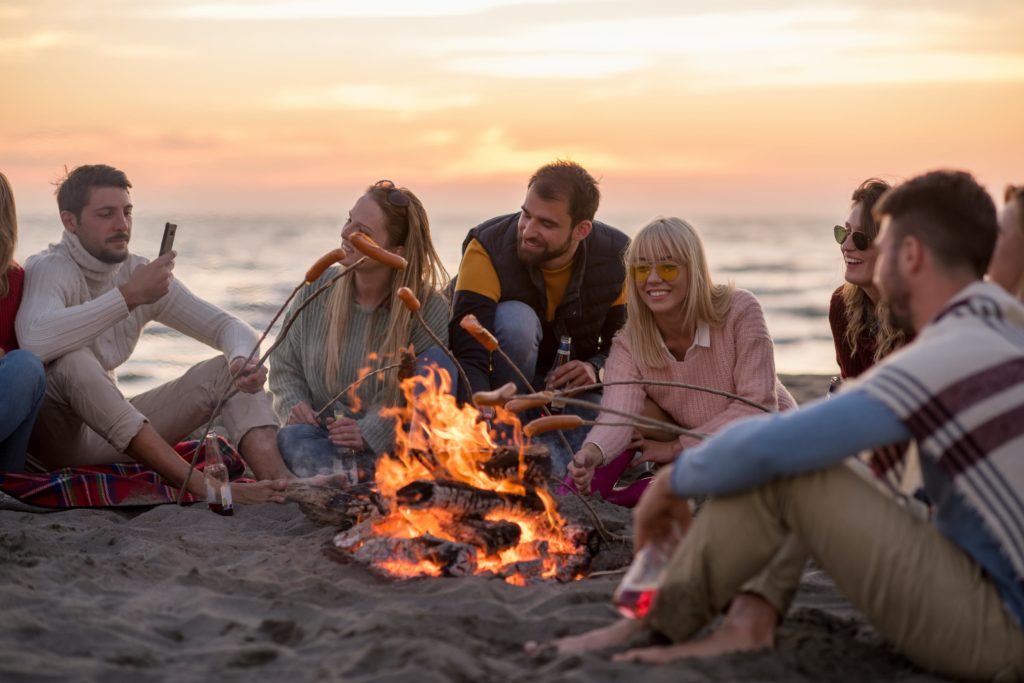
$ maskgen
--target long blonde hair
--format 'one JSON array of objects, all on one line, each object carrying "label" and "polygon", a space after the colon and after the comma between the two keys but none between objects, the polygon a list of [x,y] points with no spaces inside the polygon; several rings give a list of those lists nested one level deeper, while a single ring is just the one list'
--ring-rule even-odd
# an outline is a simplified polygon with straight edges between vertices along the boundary
[{"label": "long blonde hair", "polygon": [[0,171],[0,298],[7,297],[9,290],[8,271],[14,263],[14,253],[17,241],[17,221],[15,201],[12,188],[6,176]]},{"label": "long blonde hair", "polygon": [[733,284],[717,285],[712,283],[701,238],[694,227],[680,218],[658,216],[642,228],[632,240],[625,254],[629,285],[627,289],[627,318],[622,333],[627,334],[634,357],[641,369],[656,369],[666,367],[667,361],[664,351],[664,339],[657,325],[653,314],[640,297],[639,286],[632,274],[632,266],[642,261],[653,263],[669,259],[685,267],[687,275],[686,294],[682,307],[686,321],[695,324],[701,320],[711,325],[720,325],[726,318],[732,300]]},{"label": "long blonde hair", "polygon": [[[431,240],[428,216],[420,200],[408,189],[370,186],[365,193],[384,211],[389,248],[404,246],[408,266],[402,271],[392,271],[392,292],[403,286],[410,288],[424,305],[432,295],[440,295],[450,279]],[[347,326],[354,303],[354,271],[350,271],[347,275],[338,280],[328,294],[327,304],[328,334],[324,348],[326,383],[329,389],[336,392],[343,388],[340,384],[341,360]],[[397,305],[393,296],[389,302],[383,342],[371,344],[380,358],[380,366],[398,362],[400,348],[408,344],[413,323],[413,314],[403,305]],[[401,395],[396,372],[387,372],[382,390],[385,402],[389,404],[397,403]],[[389,193],[398,190],[409,199],[408,206],[396,206],[389,201]],[[376,392],[369,381],[359,387],[359,394],[367,398]],[[367,330],[368,340],[379,333],[376,323]]]}]

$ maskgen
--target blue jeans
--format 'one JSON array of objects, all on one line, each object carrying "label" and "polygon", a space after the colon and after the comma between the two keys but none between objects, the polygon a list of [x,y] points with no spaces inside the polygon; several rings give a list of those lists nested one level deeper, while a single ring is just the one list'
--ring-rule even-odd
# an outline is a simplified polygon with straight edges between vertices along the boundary
[{"label": "blue jeans", "polygon": [[[287,467],[298,476],[305,477],[321,474],[345,474],[351,483],[373,480],[377,455],[371,449],[355,450],[336,446],[330,442],[327,430],[322,427],[305,424],[287,425],[277,432],[278,448]],[[456,391],[457,377],[454,364],[440,348],[433,347],[417,357],[417,375],[425,375],[435,367],[446,370],[452,379],[452,390]]]},{"label": "blue jeans", "polygon": [[[526,377],[531,379],[534,388],[539,391],[545,390],[546,378],[536,374],[538,352],[543,334],[542,322],[531,306],[519,301],[507,301],[498,304],[495,319],[495,332],[502,349],[519,368]],[[582,427],[574,430],[561,430],[570,446],[567,450],[557,432],[549,432],[536,436],[533,441],[544,445],[550,450],[554,475],[563,476],[573,454],[580,448],[590,428]],[[492,386],[498,387],[510,381],[514,382],[522,394],[530,390],[502,358],[495,356]],[[585,420],[596,420],[596,412],[587,408],[566,406],[562,414],[581,416]],[[589,392],[574,397],[599,404],[601,398],[600,392]],[[524,424],[542,415],[539,410],[531,410],[519,416]]]},{"label": "blue jeans", "polygon": [[21,350],[13,350],[0,358],[0,412],[0,472],[20,472],[24,469],[26,449],[45,391],[45,373],[42,363],[31,353]]}]

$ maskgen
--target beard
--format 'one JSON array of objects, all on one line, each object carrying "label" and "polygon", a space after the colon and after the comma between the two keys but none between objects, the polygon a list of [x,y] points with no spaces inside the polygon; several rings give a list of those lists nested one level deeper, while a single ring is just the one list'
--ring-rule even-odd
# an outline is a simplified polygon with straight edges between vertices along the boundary
[{"label": "beard", "polygon": [[563,244],[553,248],[546,248],[540,252],[534,252],[524,251],[521,233],[517,245],[517,256],[522,263],[532,266],[540,266],[550,261],[558,258],[566,254],[572,246],[572,232]]},{"label": "beard", "polygon": [[[882,275],[879,283],[881,311],[886,323],[892,328],[903,332],[910,336],[914,334],[914,328],[910,308],[910,293],[903,278],[892,268],[887,266],[886,270]],[[887,264],[892,263],[892,260],[887,260]]]}]

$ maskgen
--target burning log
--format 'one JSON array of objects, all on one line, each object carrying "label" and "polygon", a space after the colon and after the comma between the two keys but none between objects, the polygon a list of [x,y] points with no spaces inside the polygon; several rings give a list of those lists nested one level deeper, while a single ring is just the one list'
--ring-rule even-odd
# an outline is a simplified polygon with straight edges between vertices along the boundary
[{"label": "burning log", "polygon": [[285,500],[298,503],[304,514],[317,523],[334,526],[345,531],[363,521],[378,515],[386,514],[381,498],[371,485],[362,484],[343,489],[331,486],[316,485],[304,482],[289,483],[285,490]]},{"label": "burning log", "polygon": [[545,509],[542,499],[532,490],[528,488],[526,494],[522,495],[485,490],[453,480],[417,480],[399,489],[396,494],[396,501],[399,506],[417,509],[438,508],[449,512],[455,516],[481,517],[494,510],[521,514],[542,513]]},{"label": "burning log", "polygon": [[477,570],[477,549],[470,544],[449,541],[429,535],[424,535],[416,538],[399,538],[384,536],[375,536],[368,538],[352,552],[355,559],[366,564],[385,568],[400,564],[416,567],[426,562],[436,566],[442,575],[455,577],[472,575]]},{"label": "burning log", "polygon": [[537,443],[528,447],[522,452],[522,459],[526,469],[520,474],[520,458],[517,448],[499,448],[490,459],[479,464],[479,469],[492,479],[506,481],[519,481],[535,486],[545,485],[551,477],[552,467],[549,450],[544,446]]},{"label": "burning log", "polygon": [[449,520],[441,525],[442,530],[452,536],[482,549],[485,555],[495,555],[501,551],[515,546],[519,544],[522,532],[520,526],[514,522],[502,521],[491,521],[467,517]]}]

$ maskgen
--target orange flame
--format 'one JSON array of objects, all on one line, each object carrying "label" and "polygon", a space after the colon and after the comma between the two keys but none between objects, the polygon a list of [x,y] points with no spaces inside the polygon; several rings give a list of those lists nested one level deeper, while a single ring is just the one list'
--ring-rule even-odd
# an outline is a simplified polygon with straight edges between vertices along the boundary
[{"label": "orange flame", "polygon": [[[523,455],[523,431],[516,415],[498,407],[495,422],[511,427],[514,447],[519,453],[519,478],[505,479],[490,476],[482,466],[493,456],[497,448],[497,434],[479,419],[479,412],[469,404],[459,406],[451,392],[451,380],[446,371],[435,369],[426,376],[414,376],[403,381],[401,387],[406,399],[405,407],[385,409],[384,413],[397,417],[395,453],[378,461],[375,482],[382,498],[390,502],[388,515],[372,523],[373,535],[400,539],[414,539],[426,535],[458,543],[467,542],[449,532],[453,518],[450,512],[439,508],[414,509],[398,505],[396,492],[412,482],[440,479],[456,481],[480,489],[519,496],[536,495],[543,504],[543,512],[510,509],[502,505],[482,516],[488,522],[512,522],[521,529],[518,545],[489,555],[481,547],[476,556],[476,571],[500,574],[514,563],[536,561],[541,564],[540,575],[547,578],[555,575],[557,567],[551,556],[576,554],[577,548],[561,533],[565,523],[557,510],[556,502],[543,485],[531,487],[521,481],[527,467]],[[429,560],[410,561],[391,558],[374,563],[393,577],[438,576],[443,569]],[[526,579],[512,572],[507,581],[521,584]]]}]

